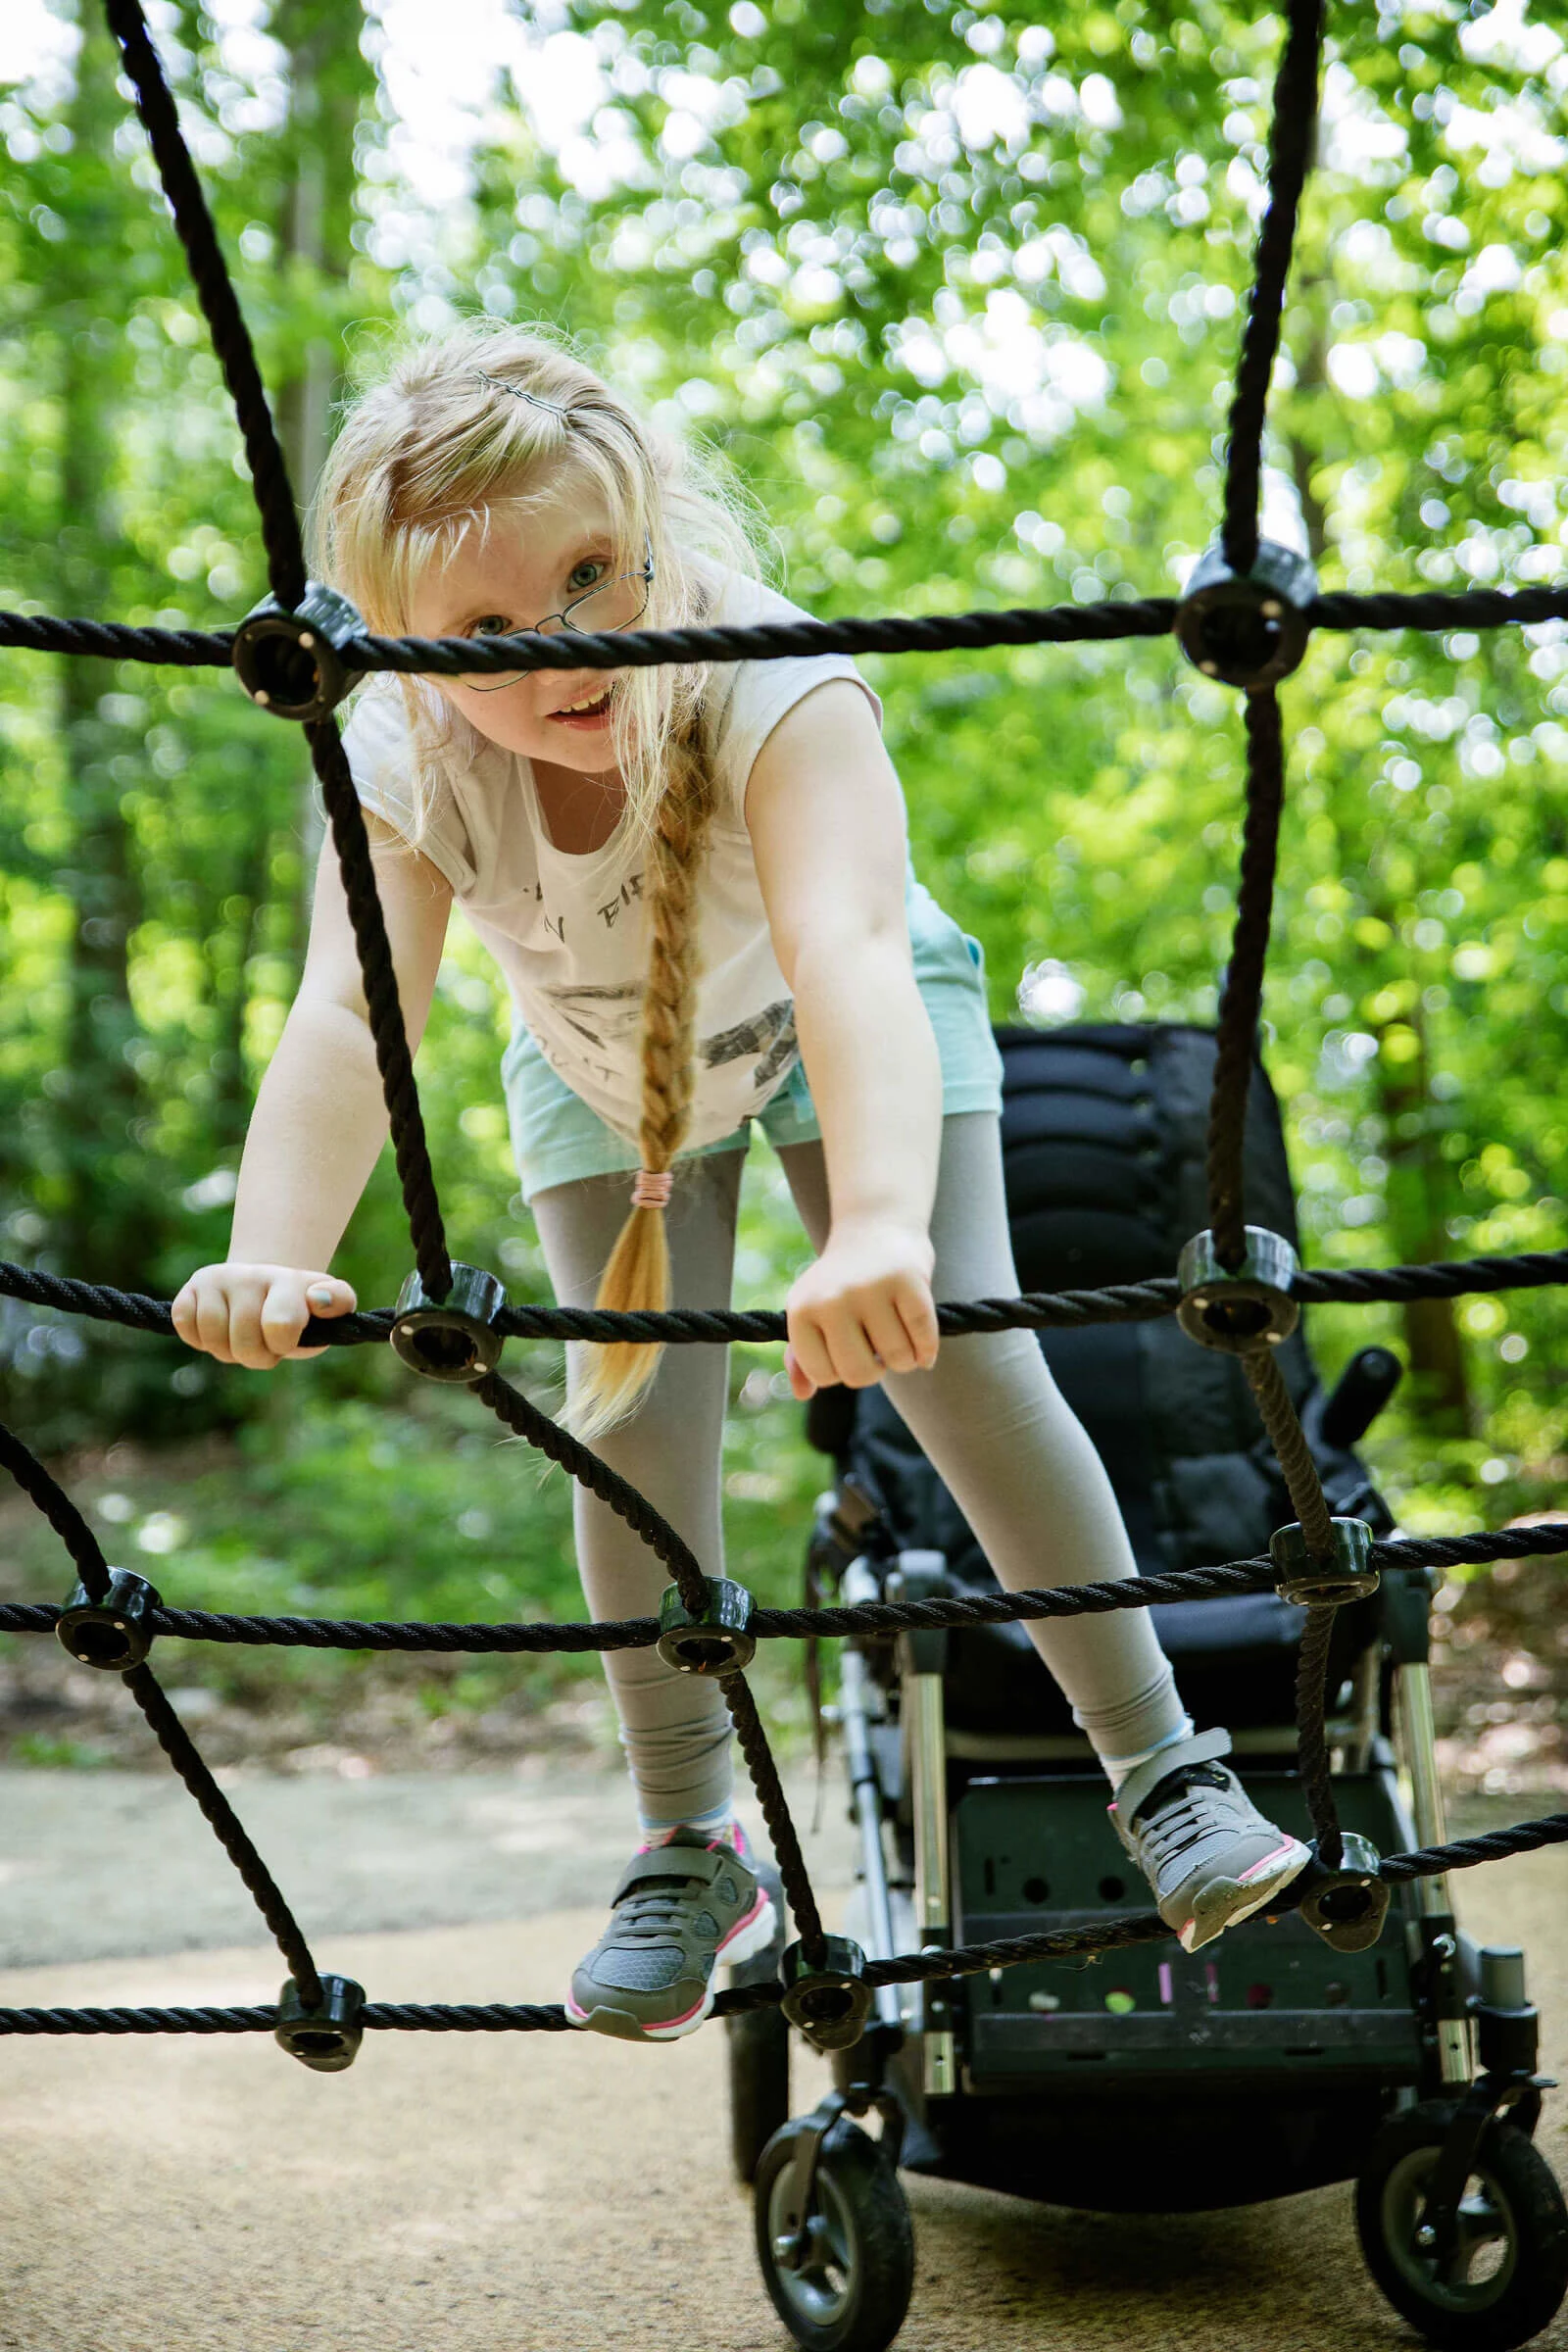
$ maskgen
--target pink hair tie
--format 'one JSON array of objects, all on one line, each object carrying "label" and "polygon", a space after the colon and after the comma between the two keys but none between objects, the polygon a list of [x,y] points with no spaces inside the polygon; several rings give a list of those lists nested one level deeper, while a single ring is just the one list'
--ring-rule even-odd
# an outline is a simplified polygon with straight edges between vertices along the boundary
[{"label": "pink hair tie", "polygon": [[634,1178],[631,1198],[633,1207],[663,1208],[671,1199],[672,1175],[667,1171],[660,1173],[639,1167]]}]

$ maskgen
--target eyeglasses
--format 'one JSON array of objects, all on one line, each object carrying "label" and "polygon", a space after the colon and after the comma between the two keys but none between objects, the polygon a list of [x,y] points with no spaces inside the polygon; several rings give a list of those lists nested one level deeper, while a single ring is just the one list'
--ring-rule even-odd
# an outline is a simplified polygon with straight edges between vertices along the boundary
[{"label": "eyeglasses", "polygon": [[[655,570],[650,534],[645,533],[645,564],[638,571],[618,576],[572,600],[562,612],[547,615],[534,624],[532,633],[546,635],[564,633],[613,633],[630,627],[646,611]],[[529,672],[522,669],[498,673],[458,673],[458,682],[476,692],[497,692],[513,685]]]}]

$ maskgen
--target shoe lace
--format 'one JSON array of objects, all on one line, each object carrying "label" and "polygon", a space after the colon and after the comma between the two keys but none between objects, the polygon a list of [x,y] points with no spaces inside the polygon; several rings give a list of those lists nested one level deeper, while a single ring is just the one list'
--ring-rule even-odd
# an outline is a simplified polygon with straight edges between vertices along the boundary
[{"label": "shoe lace", "polygon": [[[1203,1833],[1204,1798],[1194,1790],[1226,1789],[1228,1783],[1226,1775],[1209,1764],[1181,1768],[1156,1788],[1140,1812],[1135,1828],[1157,1868]],[[1149,1808],[1158,1798],[1157,1809]]]},{"label": "shoe lace", "polygon": [[615,1940],[651,1940],[682,1933],[682,1915],[702,1906],[709,1890],[704,1882],[694,1877],[637,1886],[614,1907]]}]

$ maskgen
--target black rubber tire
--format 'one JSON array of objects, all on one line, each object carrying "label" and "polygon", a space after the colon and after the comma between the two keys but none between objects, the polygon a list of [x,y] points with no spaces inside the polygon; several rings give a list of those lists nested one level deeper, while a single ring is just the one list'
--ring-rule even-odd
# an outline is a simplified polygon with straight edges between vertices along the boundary
[{"label": "black rubber tire", "polygon": [[[773,2204],[806,2124],[800,2119],[787,2123],[768,2142],[758,2167],[755,2191],[756,2239],[764,2281],[778,2314],[803,2352],[884,2352],[901,2328],[907,2311],[914,2276],[914,2238],[909,2212],[892,2163],[876,2140],[843,2118],[833,2128],[819,2150],[811,2216],[825,2259],[807,2271],[792,2274],[780,2267],[772,2248]],[[832,2281],[835,2269],[843,2276],[841,2288]]]},{"label": "black rubber tire", "polygon": [[790,2027],[778,2005],[765,2008],[726,2015],[732,2160],[737,2180],[744,2184],[753,2183],[765,2145],[790,2118]]},{"label": "black rubber tire", "polygon": [[1524,2132],[1504,2120],[1494,2120],[1483,2134],[1466,2187],[1466,2201],[1476,2203],[1476,2182],[1500,2224],[1501,2258],[1488,2278],[1445,2282],[1413,2245],[1413,2232],[1423,2178],[1430,2172],[1457,2103],[1449,2097],[1426,2101],[1388,2121],[1374,2140],[1356,2185],[1356,2222],[1363,2253],[1377,2285],[1396,2310],[1442,2352],[1512,2352],[1548,2327],[1568,2291],[1568,2209],[1551,2168]]}]

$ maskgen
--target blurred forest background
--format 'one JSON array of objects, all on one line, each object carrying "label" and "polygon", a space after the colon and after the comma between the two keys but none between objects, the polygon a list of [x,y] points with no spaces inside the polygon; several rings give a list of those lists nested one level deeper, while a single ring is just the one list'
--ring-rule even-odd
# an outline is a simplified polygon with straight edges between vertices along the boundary
[{"label": "blurred forest background", "polygon": [[[148,1],[303,494],[318,467],[346,383],[389,334],[473,313],[555,321],[661,420],[722,451],[770,518],[778,582],[820,615],[1171,594],[1216,524],[1226,409],[1262,191],[1279,18],[1221,0],[1124,0],[1048,12],[938,0],[581,0]],[[1319,637],[1284,696],[1293,744],[1266,1051],[1287,1113],[1308,1262],[1331,1267],[1568,1244],[1568,633],[1557,625],[1462,637]],[[293,994],[318,829],[299,744],[220,676],[0,654],[0,1253],[164,1295],[221,1253],[250,1100]],[[1568,52],[1546,10],[1384,0],[1333,11],[1318,172],[1308,190],[1268,443],[1268,527],[1310,547],[1328,588],[1558,580],[1568,533]],[[162,1344],[0,1301],[0,1412],[65,1468],[116,1552],[190,1604],[336,1614],[579,1614],[565,1494],[468,1406],[362,1349],[263,1380]],[[232,624],[266,586],[234,421],[93,0],[11,0],[0,27],[0,604],[204,628]],[[1237,699],[1150,644],[873,661],[923,878],[985,947],[998,1017],[1213,1017],[1233,907],[1243,770]],[[1435,1532],[1555,1510],[1568,1467],[1568,1305],[1547,1291],[1394,1310],[1315,1309],[1312,1337],[1327,1374],[1372,1338],[1396,1348],[1410,1376],[1367,1450],[1404,1525]],[[465,1755],[606,1721],[595,1660],[458,1666],[215,1652],[186,1702],[277,1754],[360,1770],[365,1757]],[[507,1017],[487,960],[456,930],[419,1073],[454,1246],[528,1298],[545,1293],[508,1150],[496,1067]],[[1555,1568],[1457,1579],[1445,1593],[1453,1759],[1489,1787],[1557,1774],[1568,1669]],[[736,1350],[728,1478],[733,1562],[764,1598],[794,1599],[815,1466],[770,1351]],[[15,1642],[1,1664],[10,1755],[65,1763],[121,1753],[113,1707]],[[804,1249],[760,1147],[750,1171],[739,1297],[775,1303]],[[391,1300],[409,1254],[384,1164],[339,1260],[367,1304]],[[63,1555],[35,1513],[5,1503],[0,1582],[31,1598],[62,1590]],[[800,1731],[794,1658],[769,1668],[772,1719]],[[535,1348],[525,1375],[549,1401],[560,1367]]]}]

